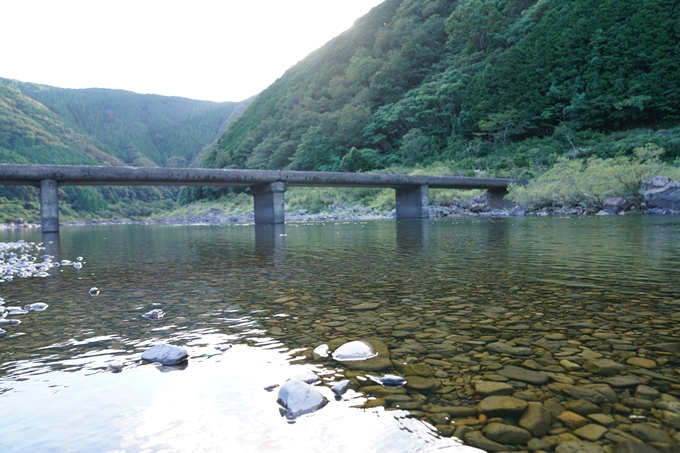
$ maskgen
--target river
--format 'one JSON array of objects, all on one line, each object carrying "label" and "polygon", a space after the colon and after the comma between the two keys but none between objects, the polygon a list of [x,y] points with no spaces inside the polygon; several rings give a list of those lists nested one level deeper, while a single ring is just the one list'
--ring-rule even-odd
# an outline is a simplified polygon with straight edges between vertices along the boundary
[{"label": "river", "polygon": [[[45,311],[6,316],[23,321],[0,336],[0,450],[4,452],[245,451],[440,451],[475,452],[489,441],[525,449],[528,439],[512,437],[512,429],[522,429],[544,445],[583,441],[608,448],[637,439],[650,445],[674,448],[678,442],[680,383],[680,221],[677,217],[621,216],[609,217],[462,219],[404,222],[385,221],[313,223],[258,227],[251,225],[115,226],[69,227],[34,255],[52,254],[54,261],[82,259],[82,269],[67,264],[50,269],[47,277],[15,278],[0,285],[6,307],[42,302],[50,305]],[[317,387],[330,403],[290,423],[278,413],[277,391],[290,377],[311,371],[323,381]],[[368,338],[385,346],[393,366],[369,372],[311,354],[316,346]],[[165,367],[140,362],[141,353],[160,341],[185,347],[191,356],[183,366]],[[546,427],[527,426],[524,409],[476,408],[492,394],[548,409]],[[41,242],[39,230],[0,231],[0,242]],[[405,375],[407,387],[383,390],[366,375]],[[348,377],[352,388],[337,402],[329,388]],[[583,417],[589,433],[561,413],[566,411]],[[154,309],[162,309],[165,317],[151,321],[141,315]],[[577,408],[575,401],[589,401],[596,409]],[[526,376],[507,372],[519,368]]]}]

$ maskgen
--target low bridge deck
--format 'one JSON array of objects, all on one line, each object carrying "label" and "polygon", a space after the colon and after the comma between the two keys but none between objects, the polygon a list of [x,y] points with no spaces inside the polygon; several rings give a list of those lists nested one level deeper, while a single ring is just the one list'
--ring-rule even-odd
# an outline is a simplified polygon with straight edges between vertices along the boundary
[{"label": "low bridge deck", "polygon": [[283,194],[288,186],[327,187],[359,187],[392,188],[396,190],[396,219],[427,218],[428,189],[487,189],[490,206],[500,205],[510,183],[525,184],[526,180],[514,179],[413,175],[261,170],[179,168],[81,166],[0,164],[0,185],[32,185],[41,189],[41,213],[43,232],[58,232],[58,204],[57,187],[68,185],[138,185],[161,186],[249,186],[254,197],[255,213],[255,224],[284,223],[284,207]]}]

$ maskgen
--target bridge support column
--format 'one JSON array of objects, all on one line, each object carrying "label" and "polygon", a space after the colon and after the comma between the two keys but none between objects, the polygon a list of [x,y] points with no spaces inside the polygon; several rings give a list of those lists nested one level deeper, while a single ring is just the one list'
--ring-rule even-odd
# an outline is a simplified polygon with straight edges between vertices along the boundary
[{"label": "bridge support column", "polygon": [[396,188],[396,220],[416,219],[429,218],[428,201],[428,185]]},{"label": "bridge support column", "polygon": [[287,185],[285,182],[276,182],[265,184],[249,187],[254,197],[254,213],[256,225],[271,224],[283,224],[285,220],[284,195]]},{"label": "bridge support column", "polygon": [[487,206],[492,209],[497,209],[509,207],[513,205],[504,199],[504,197],[508,192],[506,188],[498,188],[496,189],[488,189],[486,193]]},{"label": "bridge support column", "polygon": [[47,179],[41,181],[40,191],[41,223],[42,233],[59,233],[59,216],[58,193],[58,184],[56,180]]}]

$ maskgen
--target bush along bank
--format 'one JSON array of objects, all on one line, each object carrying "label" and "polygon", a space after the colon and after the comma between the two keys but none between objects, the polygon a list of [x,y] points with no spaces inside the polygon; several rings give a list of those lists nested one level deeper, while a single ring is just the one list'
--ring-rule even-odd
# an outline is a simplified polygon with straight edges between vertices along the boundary
[{"label": "bush along bank", "polygon": [[648,144],[643,147],[635,148],[633,156],[623,156],[606,159],[598,158],[580,159],[560,158],[553,167],[525,186],[511,186],[506,198],[525,209],[529,214],[544,215],[581,215],[596,214],[600,215],[630,213],[671,214],[680,212],[680,169],[677,164],[662,163],[659,159],[665,150],[653,144]]}]

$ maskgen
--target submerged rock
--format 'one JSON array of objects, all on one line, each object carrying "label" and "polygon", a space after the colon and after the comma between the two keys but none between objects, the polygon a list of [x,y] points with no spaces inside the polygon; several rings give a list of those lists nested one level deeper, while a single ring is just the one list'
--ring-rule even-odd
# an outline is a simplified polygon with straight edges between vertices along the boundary
[{"label": "submerged rock", "polygon": [[341,399],[343,394],[349,389],[350,385],[350,380],[346,379],[341,381],[331,388],[331,390],[334,394],[337,401]]},{"label": "submerged rock", "polygon": [[374,372],[385,370],[391,370],[393,366],[390,356],[389,350],[386,344],[378,339],[374,338],[364,339],[363,341],[369,344],[375,352],[376,356],[365,360],[347,361],[342,362],[343,366],[353,370],[369,371]]},{"label": "submerged rock", "polygon": [[370,344],[363,341],[353,341],[344,344],[335,350],[332,355],[333,359],[339,361],[358,361],[365,360],[376,357],[378,354]]},{"label": "submerged rock", "polygon": [[406,379],[400,376],[390,375],[386,375],[382,377],[367,375],[368,378],[386,388],[398,388],[402,387],[407,383]]},{"label": "submerged rock", "polygon": [[118,362],[112,362],[108,364],[107,369],[112,372],[114,373],[118,373],[122,371],[124,365],[122,363]]},{"label": "submerged rock", "polygon": [[311,372],[305,372],[300,374],[296,375],[289,379],[289,381],[301,381],[311,385],[314,384],[320,383],[321,379],[315,374]]},{"label": "submerged rock", "polygon": [[285,416],[288,420],[292,422],[298,417],[302,415],[314,412],[320,409],[326,405],[328,401],[316,388],[302,381],[296,380],[286,382],[281,388],[278,393],[277,403],[281,406],[280,411],[282,416]]},{"label": "submerged rock", "polygon": [[145,351],[142,355],[142,360],[149,362],[159,362],[163,365],[175,365],[187,359],[188,357],[188,353],[184,348],[163,343],[160,343]]},{"label": "submerged rock", "polygon": [[165,313],[160,309],[154,309],[142,315],[145,318],[151,320],[158,320],[164,317]]},{"label": "submerged rock", "polygon": [[316,360],[318,360],[322,358],[327,358],[330,354],[330,350],[327,344],[323,344],[318,346],[313,350],[313,355]]}]

